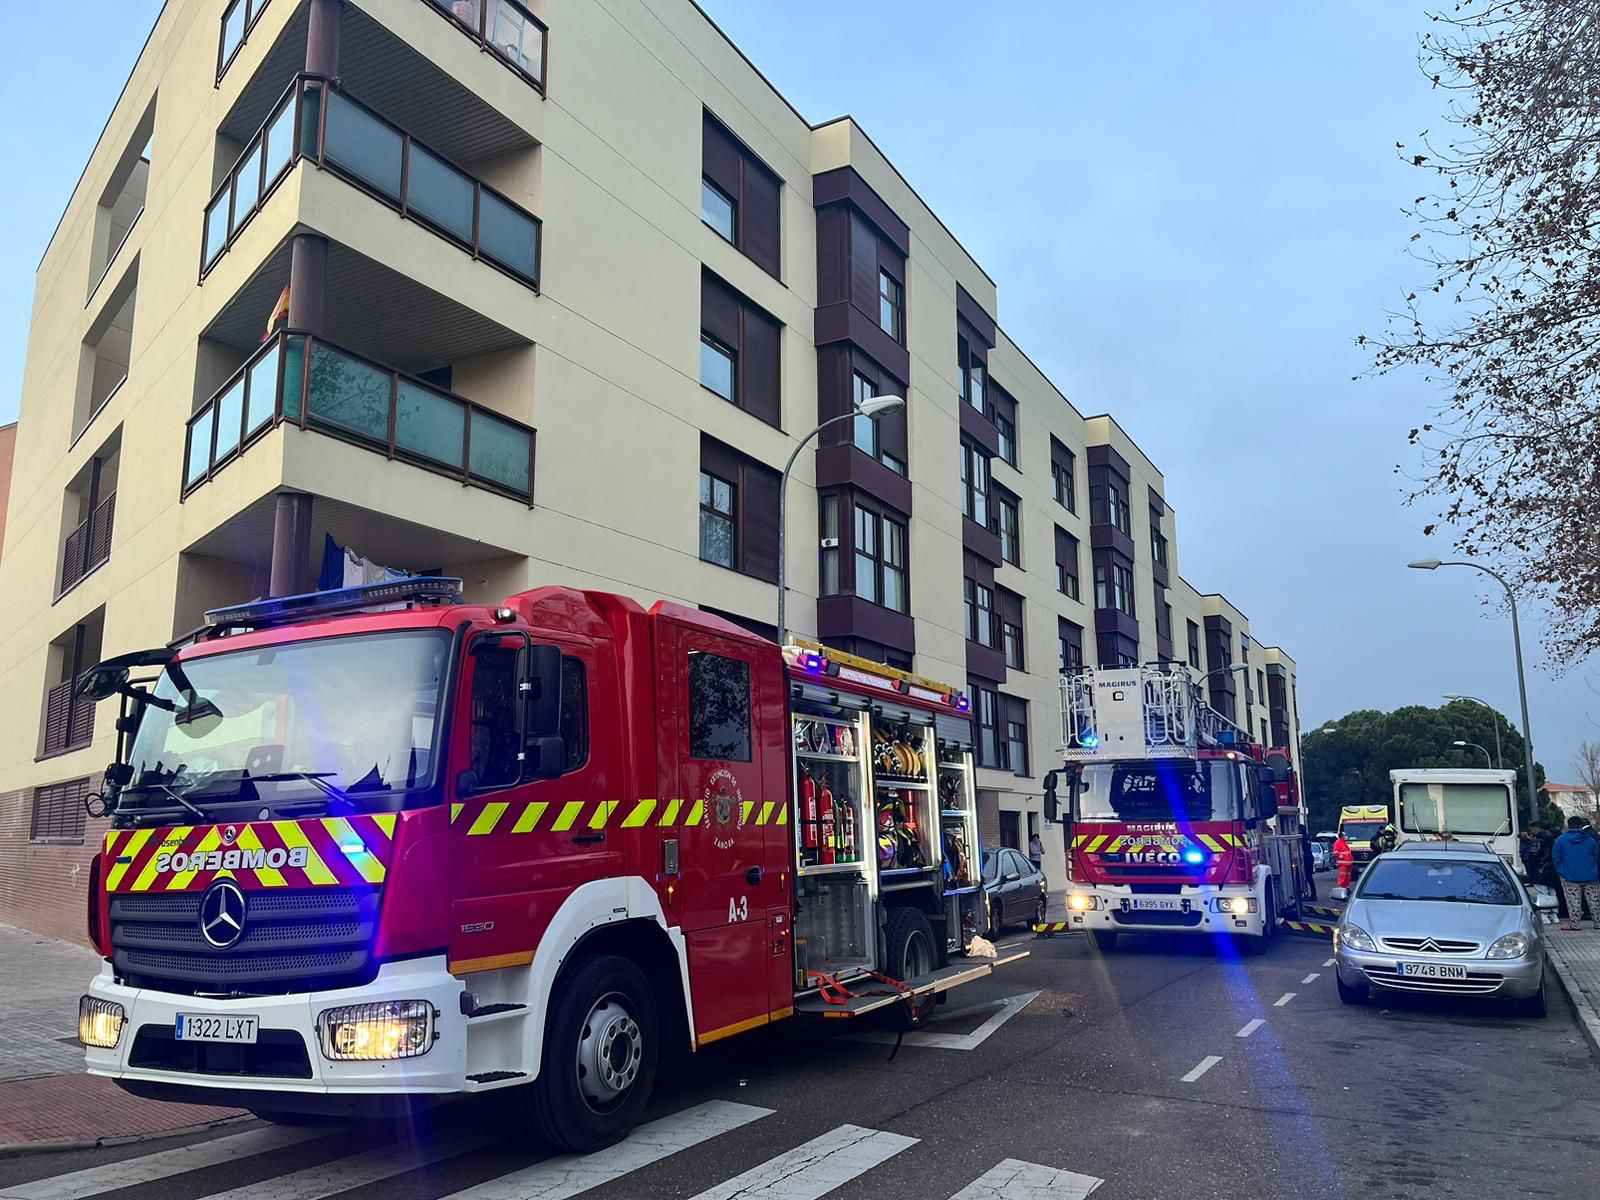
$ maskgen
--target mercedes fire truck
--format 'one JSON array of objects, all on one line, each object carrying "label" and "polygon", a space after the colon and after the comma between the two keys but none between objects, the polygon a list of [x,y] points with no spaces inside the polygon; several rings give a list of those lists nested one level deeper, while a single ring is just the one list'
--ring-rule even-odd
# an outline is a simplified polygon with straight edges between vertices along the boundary
[{"label": "mercedes fire truck", "polygon": [[117,758],[90,810],[111,822],[91,875],[88,933],[105,961],[79,1008],[88,1069],[141,1096],[243,1106],[271,1121],[359,1112],[371,1103],[504,1089],[539,1137],[555,1147],[589,1152],[623,1137],[642,1113],[664,1047],[695,1048],[801,1014],[848,1018],[879,1010],[920,1023],[943,993],[1015,958],[966,958],[964,949],[984,930],[968,700],[955,688],[815,646],[778,647],[726,621],[688,607],[549,586],[488,606],[461,603],[459,580],[420,578],[214,610],[196,638],[100,663],[80,683],[86,696],[121,699]]},{"label": "mercedes fire truck", "polygon": [[1203,701],[1200,688],[1186,667],[1166,662],[1139,667],[1083,669],[1062,675],[1061,685],[1065,768],[1069,921],[1099,950],[1110,950],[1124,933],[1189,933],[1236,936],[1245,952],[1260,952],[1275,934],[1280,916],[1295,910],[1308,888],[1304,866],[1302,811],[1287,752],[1256,746]]}]

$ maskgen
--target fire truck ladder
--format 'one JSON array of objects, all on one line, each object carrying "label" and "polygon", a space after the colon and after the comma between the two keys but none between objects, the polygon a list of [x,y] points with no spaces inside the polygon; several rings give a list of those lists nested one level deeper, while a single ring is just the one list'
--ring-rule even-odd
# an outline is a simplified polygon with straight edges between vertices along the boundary
[{"label": "fire truck ladder", "polygon": [[[1155,663],[1125,670],[1089,668],[1063,675],[1060,682],[1062,709],[1062,744],[1067,758],[1081,760],[1105,756],[1113,750],[1107,739],[1111,731],[1109,714],[1098,709],[1097,703],[1114,704],[1134,690],[1138,699],[1137,731],[1126,726],[1130,712],[1119,725],[1118,755],[1132,757],[1193,757],[1199,749],[1217,745],[1222,731],[1233,727],[1226,719],[1204,702],[1201,690],[1187,667],[1173,663]],[[1136,688],[1114,690],[1110,699],[1097,698],[1097,685],[1113,674],[1119,678],[1137,676]],[[1129,744],[1131,738],[1142,738],[1142,744]]]}]

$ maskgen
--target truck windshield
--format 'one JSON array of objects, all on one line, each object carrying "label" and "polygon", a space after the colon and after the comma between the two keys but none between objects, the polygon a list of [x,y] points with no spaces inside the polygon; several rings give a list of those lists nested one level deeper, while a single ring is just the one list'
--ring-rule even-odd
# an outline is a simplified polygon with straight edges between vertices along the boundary
[{"label": "truck windshield", "polygon": [[431,630],[324,638],[206,656],[167,667],[154,688],[155,702],[146,708],[130,753],[131,778],[119,807],[201,810],[231,801],[295,802],[315,798],[359,808],[362,800],[430,783],[435,765],[441,697],[449,654],[449,633]]},{"label": "truck windshield", "polygon": [[1132,763],[1085,765],[1075,795],[1075,817],[1087,821],[1190,822],[1234,820],[1241,811],[1241,794],[1237,764],[1221,760],[1162,760]]},{"label": "truck windshield", "polygon": [[1415,833],[1498,836],[1512,833],[1513,803],[1510,789],[1499,783],[1435,783],[1411,782],[1400,784],[1399,797],[1402,830]]}]

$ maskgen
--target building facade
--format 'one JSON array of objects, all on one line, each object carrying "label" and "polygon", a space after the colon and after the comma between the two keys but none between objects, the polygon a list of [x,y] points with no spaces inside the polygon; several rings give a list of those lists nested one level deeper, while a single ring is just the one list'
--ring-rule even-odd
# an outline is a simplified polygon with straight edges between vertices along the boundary
[{"label": "building facade", "polygon": [[[1042,824],[1041,780],[1059,747],[1058,671],[1066,665],[1175,659],[1206,671],[1213,700],[1279,745],[1297,746],[1293,660],[1255,640],[1240,610],[1179,575],[1176,518],[1158,471],[1110,416],[1083,417],[999,326],[997,286],[852,119],[810,125],[690,0],[528,0],[168,0],[39,266],[0,584],[15,613],[0,648],[0,917],[75,937],[86,861],[98,834],[80,804],[114,749],[114,714],[71,697],[71,680],[99,657],[165,642],[197,626],[208,607],[313,588],[329,545],[390,568],[461,575],[472,599],[558,582],[689,602],[776,636],[779,471],[812,428],[836,417],[798,459],[787,493],[786,574],[790,633],[966,686],[977,714],[985,838],[1023,847],[1040,832],[1052,881],[1061,882],[1060,832]],[[875,422],[850,418],[855,402],[893,393],[906,407]]]}]

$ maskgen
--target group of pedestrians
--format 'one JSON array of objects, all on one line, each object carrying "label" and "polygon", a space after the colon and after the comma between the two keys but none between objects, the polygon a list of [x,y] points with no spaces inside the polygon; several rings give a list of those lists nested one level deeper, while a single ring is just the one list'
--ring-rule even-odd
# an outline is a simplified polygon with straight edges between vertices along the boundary
[{"label": "group of pedestrians", "polygon": [[1600,930],[1600,837],[1586,818],[1574,816],[1568,818],[1566,831],[1557,836],[1541,822],[1533,822],[1522,835],[1520,850],[1527,879],[1555,889],[1558,901],[1558,913],[1564,930],[1576,930],[1586,913],[1593,926]]}]

